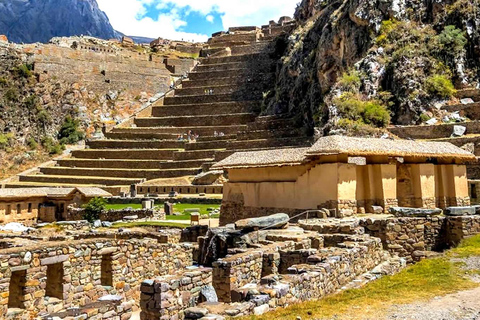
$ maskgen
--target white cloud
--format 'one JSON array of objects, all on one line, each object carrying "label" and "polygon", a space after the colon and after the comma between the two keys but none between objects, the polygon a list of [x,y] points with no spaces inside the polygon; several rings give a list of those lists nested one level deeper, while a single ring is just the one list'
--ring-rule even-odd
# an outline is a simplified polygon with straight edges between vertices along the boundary
[{"label": "white cloud", "polygon": [[[177,13],[181,9],[188,9],[204,15],[207,21],[212,22],[214,18],[212,14],[216,13],[221,15],[222,23],[225,30],[234,26],[259,25],[266,24],[271,20],[276,20],[282,16],[292,16],[298,0],[176,0],[97,0],[101,10],[105,11],[115,29],[128,35],[143,36],[155,38],[160,36],[167,39],[206,41],[209,35],[199,33],[187,33],[178,31],[180,27],[185,26],[187,21]],[[174,7],[169,13],[159,14],[158,21],[144,16],[146,12],[145,5],[154,5],[160,9]]]}]

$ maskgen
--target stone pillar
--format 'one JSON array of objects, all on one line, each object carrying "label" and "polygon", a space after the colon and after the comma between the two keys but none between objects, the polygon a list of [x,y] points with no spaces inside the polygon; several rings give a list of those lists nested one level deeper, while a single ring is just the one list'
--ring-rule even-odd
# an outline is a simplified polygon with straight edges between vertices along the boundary
[{"label": "stone pillar", "polygon": [[337,167],[338,178],[337,183],[338,192],[337,195],[337,209],[339,213],[343,213],[343,215],[349,215],[357,213],[357,203],[356,199],[357,191],[357,174],[356,165],[352,164],[348,164],[340,163]]},{"label": "stone pillar", "polygon": [[366,211],[370,213],[374,211],[372,207],[375,206],[382,206],[385,214],[391,206],[398,206],[397,195],[397,189],[396,164],[376,164],[374,165],[368,165],[368,175],[366,175],[367,182],[365,184],[365,197]]},{"label": "stone pillar", "polygon": [[453,192],[449,201],[451,206],[470,206],[470,201],[468,189],[468,182],[466,170],[466,165],[451,165],[448,166],[452,173],[451,176],[453,179],[452,186]]},{"label": "stone pillar", "polygon": [[435,172],[435,166],[432,164],[412,164],[413,185],[413,189],[415,197],[414,207],[423,208],[435,208],[436,206],[435,191],[436,193]]}]

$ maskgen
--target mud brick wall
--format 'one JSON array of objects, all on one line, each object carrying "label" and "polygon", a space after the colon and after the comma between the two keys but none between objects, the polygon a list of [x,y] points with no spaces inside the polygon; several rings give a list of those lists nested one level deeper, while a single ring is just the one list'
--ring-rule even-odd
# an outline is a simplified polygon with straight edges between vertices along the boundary
[{"label": "mud brick wall", "polygon": [[140,282],[147,277],[155,277],[173,273],[179,269],[192,264],[192,246],[159,243],[152,238],[120,240],[110,239],[97,239],[62,242],[46,242],[24,247],[0,250],[0,318],[5,318],[9,309],[15,308],[32,315],[44,312],[51,314],[76,306],[81,307],[95,302],[101,297],[107,295],[120,295],[127,301],[135,301],[135,307],[138,306],[140,295]]},{"label": "mud brick wall", "polygon": [[151,280],[147,280],[143,281],[140,288],[141,292],[141,320],[172,319],[184,319],[183,313],[185,309],[195,306],[199,303],[201,295],[202,289],[212,285],[212,269],[208,268],[200,268],[195,270],[179,272],[172,276],[166,276]]}]

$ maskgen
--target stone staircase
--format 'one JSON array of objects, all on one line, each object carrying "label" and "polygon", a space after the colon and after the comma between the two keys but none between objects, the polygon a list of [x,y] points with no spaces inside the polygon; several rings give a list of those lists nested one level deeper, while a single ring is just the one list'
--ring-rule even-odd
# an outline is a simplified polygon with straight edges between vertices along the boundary
[{"label": "stone staircase", "polygon": [[[275,77],[275,61],[270,56],[270,40],[263,41],[259,30],[242,33],[223,34],[210,40],[210,49],[205,50],[207,54],[229,47],[232,55],[204,57],[172,95],[153,105],[150,116],[135,117],[130,127],[118,126],[106,133],[104,139],[86,141],[86,149],[73,151],[70,158],[58,160],[54,166],[39,168],[38,173],[21,175],[18,182],[7,184],[6,187],[65,186],[77,185],[100,186],[115,194],[129,190],[131,185],[138,185],[150,180],[159,180],[148,186],[158,186],[147,190],[171,191],[174,186],[165,185],[161,180],[179,177],[191,177],[237,151],[269,149],[309,145],[312,141],[300,130],[294,128],[292,120],[259,116],[264,91],[268,91]],[[189,130],[200,137],[193,142],[177,139],[181,135],[187,136]]]}]

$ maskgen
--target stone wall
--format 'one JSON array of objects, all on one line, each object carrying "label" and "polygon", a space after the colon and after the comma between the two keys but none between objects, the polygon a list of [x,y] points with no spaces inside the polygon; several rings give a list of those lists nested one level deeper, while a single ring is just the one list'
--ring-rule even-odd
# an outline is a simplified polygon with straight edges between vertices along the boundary
[{"label": "stone wall", "polygon": [[[266,261],[271,263],[264,266],[273,272],[279,270],[280,259],[280,255],[276,253],[281,249],[294,249],[294,242],[285,242],[281,243],[277,243],[257,249],[249,250],[249,251],[233,255],[217,261],[213,263],[213,285],[217,293],[219,300],[225,302],[230,302],[236,298],[232,294],[237,289],[249,283],[259,283],[265,272],[262,272],[263,268],[264,255]],[[272,253],[273,256],[269,257]]]},{"label": "stone wall", "polygon": [[155,277],[173,273],[180,268],[192,265],[192,245],[164,244],[149,238],[135,239],[133,234],[126,239],[108,239],[74,240],[59,242],[41,242],[23,247],[0,250],[0,318],[7,318],[14,314],[23,314],[23,316],[14,315],[19,319],[42,313],[56,313],[71,307],[81,307],[96,302],[102,297],[108,295],[120,295],[127,301],[135,301],[134,308],[138,307],[141,280],[147,277]]},{"label": "stone wall", "polygon": [[154,94],[160,92],[165,92],[169,89],[170,81],[170,73],[162,61],[149,61],[149,55],[131,52],[118,53],[102,52],[87,50],[77,50],[51,45],[43,45],[33,48],[28,46],[23,49],[29,53],[33,53],[33,58],[35,65],[35,71],[41,75],[41,81],[48,77],[55,77],[71,83],[81,83],[94,92],[123,89],[138,93],[145,92],[149,94]]},{"label": "stone wall", "polygon": [[418,261],[425,257],[428,251],[439,251],[456,245],[464,238],[475,234],[480,233],[480,216],[474,216],[448,217],[442,216],[438,216],[419,218],[398,218],[376,219],[360,219],[360,225],[365,228],[365,232],[373,236],[381,239],[386,250],[401,257],[405,257],[408,262]]},{"label": "stone wall", "polygon": [[148,320],[171,319],[184,319],[184,310],[190,307],[196,306],[201,301],[202,289],[211,288],[212,282],[212,269],[208,268],[199,268],[181,272],[177,272],[174,276],[166,276],[151,280],[143,281],[141,285],[141,320]]}]

